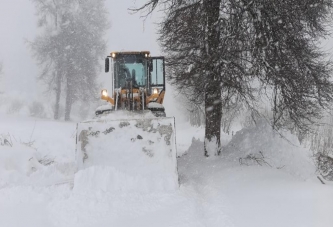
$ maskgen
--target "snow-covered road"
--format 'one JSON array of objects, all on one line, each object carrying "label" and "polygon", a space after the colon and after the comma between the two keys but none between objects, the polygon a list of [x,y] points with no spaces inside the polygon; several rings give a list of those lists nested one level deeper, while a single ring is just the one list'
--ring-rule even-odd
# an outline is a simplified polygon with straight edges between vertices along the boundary
[{"label": "snow-covered road", "polygon": [[[287,227],[309,227],[313,226],[328,227],[332,226],[333,220],[331,213],[333,209],[333,184],[322,185],[316,178],[315,173],[309,175],[313,167],[302,161],[297,165],[308,169],[297,174],[294,169],[287,166],[280,168],[282,164],[287,165],[295,160],[304,160],[304,156],[300,155],[295,151],[286,162],[286,152],[279,162],[274,162],[272,153],[267,150],[280,146],[283,150],[288,148],[279,139],[273,140],[265,147],[260,143],[266,159],[272,166],[247,163],[249,165],[240,165],[237,155],[243,157],[242,151],[232,153],[230,146],[225,148],[224,156],[216,158],[204,158],[202,154],[203,144],[199,141],[187,141],[176,138],[181,147],[190,147],[186,154],[178,159],[178,168],[181,185],[177,191],[158,191],[149,193],[137,192],[121,192],[113,193],[101,190],[92,191],[78,190],[70,183],[58,184],[62,182],[73,182],[74,172],[74,140],[75,124],[20,117],[11,117],[0,115],[0,134],[12,135],[14,147],[0,146],[0,226],[9,227],[46,227],[144,226],[211,227],[217,226],[254,227],[280,226]],[[47,156],[55,162],[48,165],[30,163],[32,158],[38,160]],[[177,128],[177,136],[182,136],[196,130],[183,125]],[[231,141],[238,150],[247,146],[242,145],[241,137],[236,135]],[[35,141],[32,148],[21,144],[22,142]],[[244,131],[244,134],[251,134],[251,131]],[[252,141],[257,146],[260,141]],[[31,167],[37,168],[29,173]]]}]

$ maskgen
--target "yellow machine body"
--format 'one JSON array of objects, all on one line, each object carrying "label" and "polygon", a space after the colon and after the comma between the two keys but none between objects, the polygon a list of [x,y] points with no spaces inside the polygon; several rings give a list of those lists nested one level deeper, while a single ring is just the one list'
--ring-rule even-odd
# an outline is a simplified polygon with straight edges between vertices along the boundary
[{"label": "yellow machine body", "polygon": [[111,92],[104,89],[101,92],[101,99],[106,101],[110,104],[110,108],[99,109],[96,111],[96,115],[111,111],[122,110],[136,111],[149,110],[156,116],[165,116],[165,112],[163,104],[165,93],[165,68],[164,57],[151,57],[149,51],[142,51],[138,52],[134,51],[129,51],[125,52],[111,52],[109,56],[106,58],[105,67],[106,72],[111,72],[112,84]]}]

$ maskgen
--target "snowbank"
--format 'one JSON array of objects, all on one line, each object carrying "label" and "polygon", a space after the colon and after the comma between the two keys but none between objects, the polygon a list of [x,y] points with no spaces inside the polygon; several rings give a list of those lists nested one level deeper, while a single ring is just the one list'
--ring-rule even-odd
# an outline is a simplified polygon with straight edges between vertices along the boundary
[{"label": "snowbank", "polygon": [[74,171],[74,165],[70,163],[54,163],[54,160],[48,159],[46,157],[42,157],[40,153],[31,145],[18,142],[8,136],[0,136],[11,142],[4,144],[5,143],[0,144],[0,188],[8,186],[26,185],[37,186],[46,186],[58,184],[71,181]]},{"label": "snowbank", "polygon": [[75,131],[75,125],[71,123],[56,122],[47,120],[36,119],[27,117],[15,117],[0,114],[0,188],[8,186],[26,185],[35,186],[46,186],[58,184],[65,182],[72,181],[75,168],[74,162],[75,138],[70,136]]},{"label": "snowbank", "polygon": [[10,135],[0,135],[0,188],[6,185],[13,185],[20,184],[27,181],[29,176],[40,168],[41,166],[37,159],[35,150],[27,145],[22,144],[17,142],[13,139],[12,139]]},{"label": "snowbank", "polygon": [[298,141],[297,137],[288,132],[284,132],[280,134],[273,130],[269,124],[264,121],[260,121],[256,126],[245,128],[237,132],[227,146],[224,147],[222,153],[223,157],[229,160],[239,161],[240,164],[249,165],[253,165],[253,164],[270,166],[274,168],[280,169],[300,178],[306,179],[314,176],[315,170],[315,165],[311,158],[311,152],[307,149],[302,147]]},{"label": "snowbank", "polygon": [[[145,178],[136,174],[131,174],[109,166],[90,166],[76,173],[74,188],[69,184],[53,185],[58,179],[66,179],[73,171],[75,143],[75,124],[28,118],[13,118],[0,115],[0,133],[15,135],[18,142],[13,147],[1,145],[0,172],[2,182],[8,181],[0,187],[0,226],[11,227],[43,227],[47,226],[68,227],[123,226],[142,226],[151,227],[155,226],[200,227],[204,226],[215,227],[293,227],[297,226],[312,227],[331,227],[333,222],[333,203],[332,184],[323,185],[318,181],[305,181],[289,174],[299,171],[304,175],[301,169],[288,169],[287,166],[297,161],[295,168],[303,163],[307,171],[313,167],[306,151],[301,147],[291,145],[270,130],[269,126],[261,126],[245,129],[235,135],[229,144],[222,152],[223,157],[205,158],[203,154],[203,142],[191,139],[194,137],[203,138],[203,131],[199,128],[193,128],[185,124],[177,125],[179,137],[184,139],[176,142],[188,151],[178,159],[178,169],[180,176],[180,190],[168,191],[159,191],[157,187],[164,187],[160,178],[150,178],[157,183],[155,185],[145,182]],[[249,161],[240,166],[239,159],[251,154],[258,154],[259,150],[263,152],[265,159],[272,167]],[[29,161],[30,157],[39,161],[44,160],[44,164],[33,163],[37,171],[32,171]],[[19,141],[35,141],[33,148],[19,142]],[[45,157],[52,157],[53,163],[45,166]],[[296,138],[286,132],[284,135],[291,141]],[[227,142],[228,136],[222,136],[223,144]],[[124,139],[124,134],[120,133],[118,140]],[[149,177],[157,176],[152,171]],[[131,187],[139,190],[128,191]],[[139,180],[143,185],[135,185]],[[192,142],[191,148],[185,146]],[[281,169],[276,169],[282,165],[286,165]],[[133,164],[128,168],[135,169]],[[11,187],[7,187],[12,179]],[[7,163],[12,163],[4,169]]]}]

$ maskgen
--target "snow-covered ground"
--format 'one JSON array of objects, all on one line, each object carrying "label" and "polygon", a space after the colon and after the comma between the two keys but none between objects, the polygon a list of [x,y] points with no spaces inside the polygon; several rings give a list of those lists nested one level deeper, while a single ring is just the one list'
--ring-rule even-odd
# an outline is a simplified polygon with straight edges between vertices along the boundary
[{"label": "snow-covered ground", "polygon": [[[217,227],[229,226],[242,227],[265,227],[270,226],[289,227],[329,227],[333,225],[333,184],[328,182],[324,185],[316,178],[315,169],[308,150],[300,146],[295,138],[287,133],[284,134],[288,141],[275,134],[263,123],[256,127],[240,130],[233,137],[224,134],[222,140],[225,146],[220,157],[203,158],[203,129],[191,127],[185,122],[176,125],[177,131],[178,167],[180,182],[180,188],[174,191],[132,192],[123,191],[113,192],[96,188],[92,190],[79,190],[89,186],[90,182],[74,184],[75,174],[75,136],[76,124],[72,122],[64,122],[38,119],[19,116],[13,117],[1,114],[0,119],[0,163],[0,227],[57,227],[156,226],[184,226],[194,227],[198,226]],[[103,175],[103,168],[98,172]]]}]

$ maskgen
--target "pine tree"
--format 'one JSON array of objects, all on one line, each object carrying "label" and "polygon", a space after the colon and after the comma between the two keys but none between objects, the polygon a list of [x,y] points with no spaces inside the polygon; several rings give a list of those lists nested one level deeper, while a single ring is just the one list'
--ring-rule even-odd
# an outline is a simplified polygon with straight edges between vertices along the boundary
[{"label": "pine tree", "polygon": [[324,60],[325,55],[318,46],[318,39],[326,36],[330,12],[333,3],[329,0],[283,0],[279,1],[269,0],[169,0],[165,1],[149,0],[143,7],[137,10],[148,9],[148,13],[152,12],[159,4],[163,4],[166,16],[160,27],[160,39],[162,46],[167,54],[168,65],[171,71],[169,77],[172,83],[180,90],[185,90],[191,100],[198,103],[204,103],[206,112],[205,155],[219,154],[221,149],[220,140],[221,117],[224,109],[236,102],[240,103],[252,111],[259,113],[258,104],[268,99],[273,112],[272,125],[277,129],[283,127],[296,128],[301,131],[307,131],[317,118],[321,117],[323,108],[328,108],[332,102],[333,94],[333,86],[330,77],[332,63]]}]

